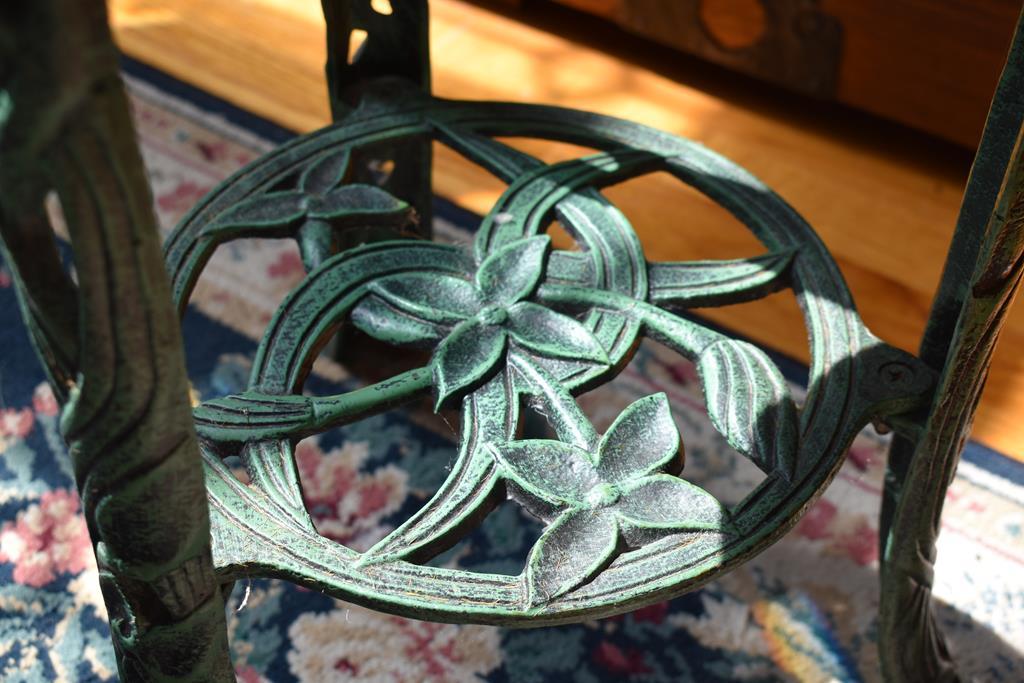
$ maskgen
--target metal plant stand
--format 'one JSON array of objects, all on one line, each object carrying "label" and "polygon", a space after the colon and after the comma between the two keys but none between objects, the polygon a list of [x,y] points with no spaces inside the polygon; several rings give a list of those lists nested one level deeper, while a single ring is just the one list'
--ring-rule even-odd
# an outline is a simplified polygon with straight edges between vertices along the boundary
[{"label": "metal plant stand", "polygon": [[[882,517],[882,666],[888,681],[957,680],[930,611],[931,566],[943,496],[967,434],[1002,319],[1024,272],[1024,177],[1020,137],[1024,112],[1024,37],[1017,35],[996,97],[920,358],[886,345],[865,328],[835,262],[809,225],[782,199],[740,167],[695,143],[624,120],[552,107],[438,100],[430,95],[426,0],[396,1],[390,15],[376,13],[368,0],[324,0],[329,50],[327,74],[336,124],[290,142],[239,171],[196,205],[159,252],[149,193],[135,141],[100,0],[19,0],[0,8],[0,232],[32,338],[63,406],[61,419],[101,572],[122,679],[231,681],[222,598],[237,578],[271,575],[387,612],[432,620],[527,626],[563,623],[620,613],[694,589],[754,556],[787,532],[834,477],[855,434],[874,419],[896,430]],[[304,507],[293,452],[297,440],[425,396],[463,410],[458,457],[443,486],[421,510],[367,552],[359,553],[318,535]],[[282,304],[260,343],[247,391],[189,408],[178,318],[206,261],[219,244],[242,237],[294,238],[308,273]],[[681,476],[684,450],[663,394],[650,395],[627,407],[605,434],[597,434],[573,397],[616,376],[644,337],[656,339],[697,364],[713,425],[767,476],[740,504],[729,508]],[[766,246],[766,254],[736,261],[649,262],[628,220],[599,193],[602,187],[654,171],[665,171],[727,208]],[[752,301],[786,287],[795,291],[812,344],[809,394],[796,406],[778,369],[761,349],[681,317],[685,309]],[[431,142],[440,142],[509,183],[469,249],[429,242]],[[319,349],[347,322],[386,344],[431,350],[426,365],[337,397],[303,397],[302,384]],[[510,497],[546,525],[520,576],[502,576],[425,565]],[[561,140],[595,149],[590,156],[549,165],[497,141],[504,135]],[[78,283],[65,276],[43,209],[44,196],[55,189],[70,226]],[[558,439],[522,439],[525,406],[545,416]],[[544,231],[557,218],[580,248],[555,250]],[[368,39],[352,64],[344,59],[353,27],[368,31]],[[237,455],[244,461],[251,483],[237,481],[222,460]],[[394,169],[382,183],[371,167],[383,159]]]}]

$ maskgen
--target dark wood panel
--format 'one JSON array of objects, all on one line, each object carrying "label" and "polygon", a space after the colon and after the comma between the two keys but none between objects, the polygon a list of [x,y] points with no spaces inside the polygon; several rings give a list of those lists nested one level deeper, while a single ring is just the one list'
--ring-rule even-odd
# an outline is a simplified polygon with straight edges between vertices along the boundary
[{"label": "dark wood panel", "polygon": [[[1020,0],[821,0],[816,6],[826,15],[837,20],[840,27],[839,65],[830,93],[834,99],[973,148],[976,144],[1021,4]],[[718,47],[698,51],[703,57],[736,68],[735,64],[718,48],[749,49],[752,39],[767,39],[764,23],[771,24],[770,17],[788,2],[799,2],[801,6],[814,6],[804,0],[701,0],[700,17]],[[688,14],[679,0],[549,0],[612,20],[627,30],[664,44],[693,51],[693,45],[684,44],[677,24]]]},{"label": "dark wood panel", "polygon": [[824,0],[823,9],[839,18],[844,28],[844,50],[839,82],[838,99],[973,148],[977,146],[989,104],[1009,46],[1017,14],[1021,9],[1021,0]]}]

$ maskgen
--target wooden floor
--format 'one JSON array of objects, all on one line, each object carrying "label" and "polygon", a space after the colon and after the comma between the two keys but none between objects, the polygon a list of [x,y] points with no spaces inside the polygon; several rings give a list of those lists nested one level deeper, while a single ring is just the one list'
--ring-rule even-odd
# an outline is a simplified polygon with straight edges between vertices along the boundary
[{"label": "wooden floor", "polygon": [[[814,225],[838,261],[869,327],[882,338],[909,351],[916,348],[953,228],[971,153],[899,127],[829,105],[799,99],[623,36],[559,11],[537,14],[528,26],[507,15],[458,0],[431,0],[434,88],[441,96],[538,102],[565,105],[628,118],[693,138],[741,163],[774,188]],[[303,132],[329,122],[322,75],[324,52],[319,0],[111,0],[112,19],[119,43],[129,55],[284,126]],[[728,214],[669,178],[655,175],[607,191],[634,223],[652,260],[749,256],[764,251]],[[1011,314],[975,425],[975,439],[1024,460],[1024,305]],[[712,319],[806,362],[807,337],[794,300],[787,292],[753,304],[703,311]],[[488,176],[441,148],[434,177],[436,191],[477,212],[485,212],[503,188]],[[570,146],[533,143],[529,151],[549,160],[577,153]]]}]

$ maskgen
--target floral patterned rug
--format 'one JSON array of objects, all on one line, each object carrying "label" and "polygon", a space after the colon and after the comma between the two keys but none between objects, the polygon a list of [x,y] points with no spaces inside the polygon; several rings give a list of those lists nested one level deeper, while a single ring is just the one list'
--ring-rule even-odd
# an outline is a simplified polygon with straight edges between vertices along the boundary
[{"label": "floral patterned rug", "polygon": [[[495,682],[878,681],[876,653],[877,571],[876,521],[886,440],[869,429],[857,439],[837,480],[788,537],[737,571],[695,593],[620,617],[560,628],[517,630],[420,622],[379,614],[277,581],[238,584],[231,600],[229,629],[239,681]],[[0,498],[0,679],[7,681],[107,681],[116,678],[92,552],[57,425],[56,407],[20,323],[9,273],[0,266]],[[965,676],[978,681],[1024,681],[1024,467],[972,443],[946,501],[936,586],[940,617]],[[302,443],[297,452],[307,504],[322,534],[358,549],[367,548],[416,510],[440,484],[454,455],[452,428],[423,410],[389,413]],[[194,202],[225,176],[289,134],[138,64],[127,64],[129,87],[161,224],[168,230]],[[247,241],[221,248],[204,275],[184,324],[189,369],[197,396],[204,399],[239,391],[243,386],[258,336],[286,291],[304,274],[292,242]],[[645,345],[619,379],[579,400],[602,431],[626,404],[657,391],[666,391],[687,446],[687,477],[728,502],[736,502],[760,478],[757,470],[730,451],[707,420],[694,367],[660,346]],[[514,506],[502,506],[470,539],[434,561],[486,572],[519,573],[538,527]],[[444,239],[467,242],[477,219],[439,199],[435,232]],[[340,393],[355,382],[341,365],[322,359],[307,386],[317,393]]]}]

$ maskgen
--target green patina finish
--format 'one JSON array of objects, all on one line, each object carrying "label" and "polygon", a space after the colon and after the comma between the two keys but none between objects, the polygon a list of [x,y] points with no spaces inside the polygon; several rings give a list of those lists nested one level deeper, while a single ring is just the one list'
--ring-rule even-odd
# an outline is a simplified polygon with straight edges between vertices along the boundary
[{"label": "green patina finish", "polygon": [[[0,231],[5,261],[11,268],[30,333],[61,403],[60,429],[67,443],[98,566],[119,673],[129,681],[233,681],[219,576],[215,573],[210,546],[210,524],[198,442],[192,424],[179,325],[162,264],[152,202],[118,69],[119,56],[111,41],[103,3],[90,0],[32,0],[0,4],[0,100],[10,104],[0,108]],[[42,203],[50,191],[56,191],[66,219],[78,278],[72,283],[61,263]]]},{"label": "green patina finish", "polygon": [[[691,142],[617,119],[545,107],[441,101],[389,83],[365,113],[357,108],[337,125],[287,144],[224,182],[186,217],[164,246],[176,302],[182,310],[199,271],[217,245],[242,236],[302,237],[311,219],[308,178],[323,178],[315,197],[345,197],[313,217],[339,236],[389,218],[399,231],[416,221],[408,206],[375,188],[344,186],[344,160],[358,158],[366,145],[436,139],[509,182],[509,188],[482,222],[472,249],[408,238],[375,242],[323,257],[279,308],[258,349],[248,392],[199,405],[193,413],[205,448],[216,566],[225,579],[271,574],[390,612],[432,619],[535,626],[612,614],[692,589],[729,569],[780,537],[830,481],[854,435],[872,419],[924,407],[935,375],[913,357],[877,341],[859,319],[838,270],[814,233],[779,197],[734,164]],[[437,407],[462,404],[460,453],[443,487],[419,512],[362,555],[318,537],[302,505],[292,452],[298,439],[429,394]],[[663,395],[647,397],[627,409],[604,437],[599,437],[573,396],[611,379],[625,366],[643,336],[660,340],[697,364],[715,428],[768,476],[742,503],[729,509],[680,476],[680,441]],[[655,171],[667,171],[731,209],[765,245],[768,253],[740,261],[648,263],[628,220],[598,193],[603,186]],[[806,312],[814,353],[810,394],[799,410],[780,372],[762,350],[681,317],[686,308],[752,300],[790,286]],[[391,345],[431,350],[429,364],[346,395],[301,397],[302,383],[317,352],[346,322]],[[422,564],[458,540],[508,496],[548,525],[519,577],[483,575]],[[562,139],[600,150],[584,158],[546,165],[493,139],[506,134]],[[519,440],[524,405],[545,416],[558,441]],[[578,244],[578,250],[555,250],[544,232],[556,217]],[[238,454],[250,470],[251,484],[239,484],[220,460]],[[895,363],[912,380],[892,383],[881,369]]]},{"label": "green patina finish", "polygon": [[921,432],[895,440],[890,452],[880,525],[881,569],[880,650],[882,671],[888,681],[961,681],[934,614],[931,599],[938,536],[946,488],[951,483],[971,427],[1002,325],[1024,278],[1024,28],[1022,12],[970,176],[944,272],[920,350],[921,358],[942,373],[930,409],[915,416],[922,426]]},{"label": "green patina finish", "polygon": [[[296,139],[242,169],[196,205],[163,246],[169,282],[162,276],[155,226],[101,1],[32,0],[0,9],[0,233],[32,337],[63,406],[62,420],[98,559],[122,677],[127,680],[232,680],[220,595],[237,578],[272,575],[391,613],[444,621],[534,626],[612,615],[694,589],[757,554],[785,533],[833,479],[856,432],[875,419],[897,431],[882,517],[882,665],[890,681],[957,679],[929,611],[930,573],[941,503],[973,414],[995,338],[1024,270],[1022,36],[1017,37],[989,122],[920,359],[884,344],[865,328],[834,261],[809,225],[777,195],[738,166],[693,142],[619,119],[551,107],[439,100],[430,96],[426,0],[395,2],[390,16],[374,12],[368,1],[324,0],[329,52],[327,79],[336,125]],[[459,453],[442,487],[422,509],[364,554],[319,536],[303,504],[293,450],[300,439],[430,395],[436,408],[461,407]],[[250,237],[296,239],[308,274],[281,305],[260,343],[247,391],[189,408],[176,311],[182,313],[203,267],[219,244]],[[696,363],[713,426],[766,476],[738,505],[726,506],[684,478],[684,447],[664,394],[649,395],[628,406],[602,436],[581,411],[574,397],[616,377],[646,336]],[[666,172],[726,208],[762,242],[766,252],[731,261],[650,263],[628,221],[599,191],[606,186],[652,172]],[[800,404],[763,350],[686,318],[687,309],[752,301],[791,288],[803,311],[812,353],[808,394]],[[509,184],[468,246],[430,243],[430,149],[438,141]],[[430,351],[427,364],[344,395],[303,396],[303,383],[318,352],[347,325],[395,347]],[[488,575],[426,565],[510,498],[546,525],[519,576]],[[55,188],[68,219],[79,284],[64,275],[43,211],[43,198]],[[497,140],[506,137],[535,137],[591,147],[589,156],[548,165]],[[527,409],[545,417],[556,439],[522,438]],[[557,220],[577,243],[574,250],[555,249],[545,232]],[[353,27],[370,34],[354,61],[344,59]],[[223,461],[237,454],[251,481],[240,483]]]}]

